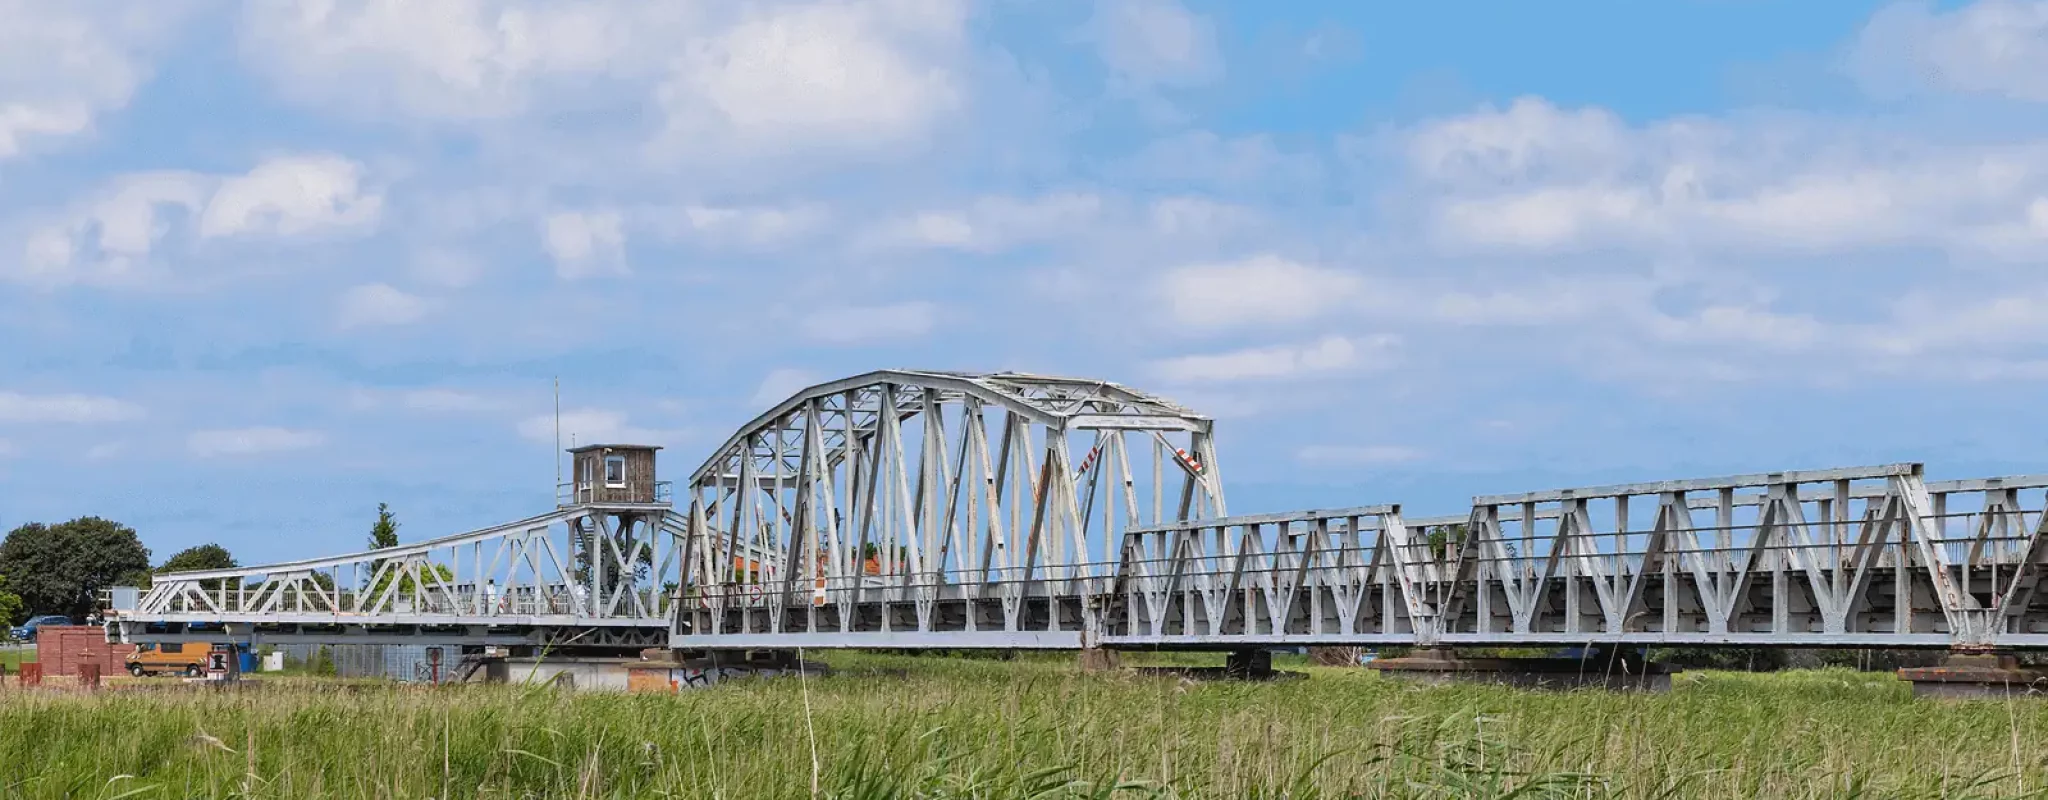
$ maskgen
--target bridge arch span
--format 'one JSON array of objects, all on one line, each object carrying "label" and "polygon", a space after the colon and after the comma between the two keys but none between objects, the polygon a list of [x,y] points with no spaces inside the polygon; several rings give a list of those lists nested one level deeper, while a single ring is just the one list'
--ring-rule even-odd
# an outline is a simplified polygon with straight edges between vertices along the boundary
[{"label": "bridge arch span", "polygon": [[[856,631],[856,615],[896,615],[885,624],[892,630],[931,630],[934,614],[985,614],[977,628],[1073,633],[1080,614],[1030,597],[1079,596],[1081,588],[1113,576],[1126,529],[1226,514],[1211,419],[1157,395],[1107,381],[1035,374],[883,370],[820,384],[798,392],[744,425],[706,459],[677,501],[688,503],[692,527],[691,572],[676,624],[678,635]],[[968,595],[993,599],[1009,592],[1009,603],[960,603]],[[743,551],[773,554],[759,562],[734,555]],[[797,619],[788,608],[810,609]]]}]

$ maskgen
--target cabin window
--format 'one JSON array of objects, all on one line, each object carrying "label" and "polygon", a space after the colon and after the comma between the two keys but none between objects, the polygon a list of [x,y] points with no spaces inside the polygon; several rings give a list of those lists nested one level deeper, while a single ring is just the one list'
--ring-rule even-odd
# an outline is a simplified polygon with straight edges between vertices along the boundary
[{"label": "cabin window", "polygon": [[622,487],[626,486],[625,470],[625,458],[621,456],[607,456],[605,460],[605,482],[608,487]]},{"label": "cabin window", "polygon": [[183,650],[183,643],[165,643],[160,646],[159,651],[166,654],[181,654]]}]

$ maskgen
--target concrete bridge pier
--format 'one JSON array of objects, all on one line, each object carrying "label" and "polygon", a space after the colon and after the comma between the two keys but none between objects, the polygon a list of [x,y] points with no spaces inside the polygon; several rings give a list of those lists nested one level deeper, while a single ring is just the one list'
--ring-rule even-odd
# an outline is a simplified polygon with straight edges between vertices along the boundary
[{"label": "concrete bridge pier", "polygon": [[1557,688],[1599,687],[1615,690],[1669,691],[1675,670],[1668,665],[1644,660],[1641,653],[1633,648],[1595,647],[1580,658],[1469,658],[1458,655],[1452,647],[1419,648],[1399,658],[1375,660],[1368,665],[1384,677],[1428,683],[1488,683],[1536,688]]},{"label": "concrete bridge pier", "polygon": [[2002,698],[2016,694],[2048,694],[2048,669],[2020,665],[2017,655],[2008,651],[1959,649],[1951,652],[1939,666],[1900,669],[1897,676],[1911,683],[1915,697],[1965,698]]}]

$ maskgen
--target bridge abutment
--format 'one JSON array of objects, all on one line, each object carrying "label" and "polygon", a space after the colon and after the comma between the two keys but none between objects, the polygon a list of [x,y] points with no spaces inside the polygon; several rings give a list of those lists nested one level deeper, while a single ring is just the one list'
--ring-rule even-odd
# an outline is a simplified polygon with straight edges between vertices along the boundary
[{"label": "bridge abutment", "polygon": [[1427,683],[1486,683],[1525,687],[1560,689],[1594,687],[1616,690],[1669,691],[1674,670],[1669,665],[1644,660],[1638,652],[1628,648],[1592,648],[1581,658],[1463,657],[1450,647],[1420,648],[1398,658],[1376,660],[1367,665],[1384,677]]}]

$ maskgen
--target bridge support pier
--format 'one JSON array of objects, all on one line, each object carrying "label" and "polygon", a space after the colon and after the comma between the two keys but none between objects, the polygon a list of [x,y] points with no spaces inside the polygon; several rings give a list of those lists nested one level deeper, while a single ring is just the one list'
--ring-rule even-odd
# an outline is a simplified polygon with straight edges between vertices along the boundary
[{"label": "bridge support pier", "polygon": [[1898,677],[1911,683],[1915,697],[1968,698],[2001,698],[2014,694],[2048,694],[2048,669],[2022,666],[2011,652],[1959,650],[1952,652],[1939,666],[1899,669]]},{"label": "bridge support pier", "polygon": [[1112,672],[1121,668],[1121,658],[1117,651],[1099,647],[1085,647],[1078,653],[1078,663],[1080,671],[1087,673]]},{"label": "bridge support pier", "polygon": [[1449,647],[1420,648],[1398,658],[1376,660],[1366,665],[1384,677],[1428,683],[1488,683],[1536,688],[1563,688],[1597,687],[1618,690],[1669,691],[1673,671],[1668,665],[1644,660],[1638,651],[1628,648],[1592,648],[1580,658],[1464,658]]}]

